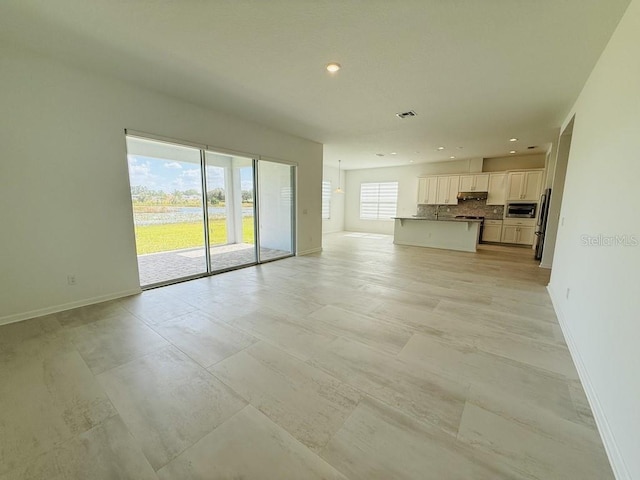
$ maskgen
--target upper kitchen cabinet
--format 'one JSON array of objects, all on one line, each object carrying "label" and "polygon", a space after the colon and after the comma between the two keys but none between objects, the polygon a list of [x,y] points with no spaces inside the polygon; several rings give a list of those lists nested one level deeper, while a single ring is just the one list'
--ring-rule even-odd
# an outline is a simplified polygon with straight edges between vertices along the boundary
[{"label": "upper kitchen cabinet", "polygon": [[486,205],[504,205],[506,200],[506,193],[507,173],[493,173],[489,175],[489,179],[488,194]]},{"label": "upper kitchen cabinet", "polygon": [[507,200],[510,201],[518,200],[535,201],[539,200],[543,176],[543,170],[532,170],[530,171],[509,172],[507,180]]},{"label": "upper kitchen cabinet", "polygon": [[460,175],[460,182],[459,191],[464,192],[487,192],[489,187],[489,174],[479,174],[475,175]]},{"label": "upper kitchen cabinet", "polygon": [[437,191],[436,202],[440,205],[454,205],[458,204],[457,196],[460,190],[460,176],[439,176],[437,179]]},{"label": "upper kitchen cabinet", "polygon": [[437,200],[437,177],[423,177],[419,178],[418,199],[418,204],[428,204],[432,205],[436,204]]}]

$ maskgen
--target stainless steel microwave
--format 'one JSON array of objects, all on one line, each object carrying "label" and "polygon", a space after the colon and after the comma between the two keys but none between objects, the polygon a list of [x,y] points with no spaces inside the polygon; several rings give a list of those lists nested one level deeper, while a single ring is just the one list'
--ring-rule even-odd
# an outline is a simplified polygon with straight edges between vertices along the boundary
[{"label": "stainless steel microwave", "polygon": [[535,218],[537,205],[536,203],[508,203],[505,216],[509,218]]}]

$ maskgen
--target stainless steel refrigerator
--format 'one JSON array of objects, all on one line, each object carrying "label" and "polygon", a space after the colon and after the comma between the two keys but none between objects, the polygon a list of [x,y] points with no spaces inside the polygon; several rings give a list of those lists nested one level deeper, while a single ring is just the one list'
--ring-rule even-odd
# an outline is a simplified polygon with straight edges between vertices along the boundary
[{"label": "stainless steel refrigerator", "polygon": [[551,195],[551,189],[549,188],[544,191],[541,197],[540,204],[540,211],[537,223],[537,230],[535,234],[537,238],[535,249],[535,259],[540,260],[542,257],[549,210]]}]

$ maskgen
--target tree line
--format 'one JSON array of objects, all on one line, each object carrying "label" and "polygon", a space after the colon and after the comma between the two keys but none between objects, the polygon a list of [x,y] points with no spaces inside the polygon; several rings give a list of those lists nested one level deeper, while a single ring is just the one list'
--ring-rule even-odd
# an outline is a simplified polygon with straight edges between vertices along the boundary
[{"label": "tree line", "polygon": [[[144,186],[131,186],[131,193],[134,202],[145,203],[171,204],[190,203],[194,201],[200,201],[201,193],[198,189],[189,189],[182,191],[178,190],[168,193],[162,190],[154,190]],[[216,188],[207,192],[207,202],[212,205],[218,205],[225,203],[225,190],[222,188]],[[241,190],[242,203],[253,203],[253,190]]]}]

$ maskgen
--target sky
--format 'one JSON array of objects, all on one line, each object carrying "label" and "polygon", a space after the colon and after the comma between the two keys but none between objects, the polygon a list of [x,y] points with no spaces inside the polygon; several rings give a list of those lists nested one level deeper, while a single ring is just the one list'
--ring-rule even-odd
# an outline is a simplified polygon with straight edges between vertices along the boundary
[{"label": "sky", "polygon": [[[193,189],[201,190],[200,165],[142,156],[138,155],[128,155],[129,171],[131,186],[144,186],[152,190],[161,190],[169,194],[175,190],[182,191]],[[207,185],[209,191],[224,187],[224,177],[223,168],[208,168]],[[248,168],[241,168],[241,190],[253,190],[252,170]]]}]

